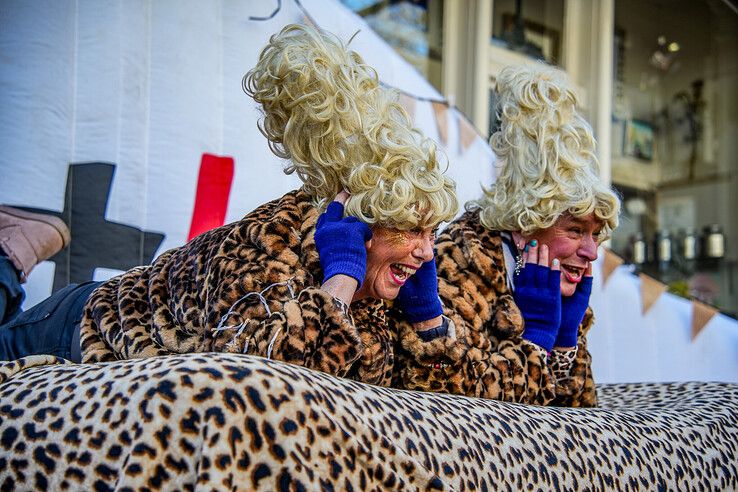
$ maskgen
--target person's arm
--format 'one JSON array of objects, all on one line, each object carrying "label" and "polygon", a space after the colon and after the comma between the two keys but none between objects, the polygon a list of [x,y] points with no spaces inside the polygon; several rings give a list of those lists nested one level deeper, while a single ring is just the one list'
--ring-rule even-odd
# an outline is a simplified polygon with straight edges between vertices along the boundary
[{"label": "person's arm", "polygon": [[419,337],[426,342],[438,338],[448,336],[450,324],[449,320],[443,316],[443,308],[438,291],[438,282],[435,258],[422,264],[420,268],[412,275],[402,287],[395,301],[395,305],[400,312],[402,317],[411,324]]},{"label": "person's arm", "polygon": [[323,271],[323,282],[322,289],[349,306],[356,291],[361,287],[366,271],[366,243],[372,239],[372,232],[368,225],[351,216],[344,217],[344,204],[350,195],[342,190],[319,218],[316,224],[315,241]]},{"label": "person's arm", "polygon": [[[325,281],[320,285],[308,285],[293,291],[293,287],[283,283],[267,284],[264,279],[282,278],[286,275],[302,278],[320,279],[320,272],[299,272],[299,265],[281,260],[282,255],[267,259],[255,260],[248,267],[250,274],[246,279],[238,276],[240,259],[222,258],[211,269],[226,272],[234,279],[220,282],[219,288],[224,293],[214,292],[215,300],[228,295],[229,285],[239,279],[246,293],[243,301],[229,300],[226,304],[234,311],[226,324],[222,320],[222,308],[217,314],[220,318],[211,320],[211,324],[216,324],[214,350],[242,352],[280,360],[344,377],[365,348],[349,313],[349,304],[365,273],[366,257],[365,242],[372,236],[368,226],[351,217],[343,218],[343,204],[334,201],[317,221],[315,228],[315,242]],[[258,245],[253,246],[254,254],[248,253],[249,241],[234,240],[241,248],[236,258],[262,258],[263,253]],[[214,272],[215,279],[223,277]]]},{"label": "person's arm", "polygon": [[265,348],[266,337],[255,340],[259,352],[267,351],[267,356],[277,358],[341,376],[350,368],[351,363],[359,357],[363,347],[361,339],[349,316],[349,306],[356,291],[364,280],[366,269],[366,243],[373,237],[369,226],[354,217],[344,217],[344,205],[349,193],[341,192],[318,219],[315,230],[315,244],[318,251],[324,279],[320,289],[307,289],[300,294],[297,299],[286,303],[282,312],[272,315],[261,331],[273,334]]},{"label": "person's arm", "polygon": [[358,282],[353,278],[349,276],[341,274],[333,276],[324,282],[321,287],[324,291],[343,302],[344,304],[349,305],[358,287]]},{"label": "person's arm", "polygon": [[331,294],[321,288],[309,287],[300,292],[297,297],[286,302],[280,311],[272,313],[269,317],[258,324],[246,341],[245,353],[257,355],[299,365],[343,377],[360,356],[363,348],[361,339],[348,313],[347,306]]},{"label": "person's arm", "polygon": [[537,241],[533,239],[525,248],[523,255],[525,262],[525,267],[515,277],[515,287],[513,295],[516,304],[522,315],[524,324],[523,338],[539,346],[549,354],[555,344],[561,323],[562,299],[560,286],[561,276],[559,260],[554,257],[549,267],[549,250],[546,244],[539,245]]},{"label": "person's arm", "polygon": [[564,406],[585,406],[590,407],[596,405],[596,396],[591,367],[591,357],[587,349],[586,335],[593,322],[592,313],[588,306],[593,284],[592,267],[590,263],[589,268],[573,294],[562,299],[562,316],[559,331],[549,358],[549,364],[556,383],[556,391],[557,397],[553,404]]},{"label": "person's arm", "polygon": [[578,331],[578,343],[572,356],[570,349],[554,348],[551,355],[550,366],[556,382],[556,397],[552,403],[557,406],[576,407],[592,407],[597,406],[596,390],[591,367],[592,359],[587,347],[586,335],[593,325],[594,319],[591,309],[588,309]]},{"label": "person's arm", "polygon": [[274,258],[258,262],[259,272],[246,274],[242,258],[247,257],[261,258],[259,246],[241,246],[238,255],[217,258],[211,265],[211,276],[219,280],[209,291],[208,303],[215,308],[209,313],[210,341],[207,351],[246,353],[299,365],[343,377],[349,372],[363,350],[362,341],[350,315],[348,305],[320,286],[286,281],[271,283],[270,279],[290,277],[309,278],[304,271]]}]

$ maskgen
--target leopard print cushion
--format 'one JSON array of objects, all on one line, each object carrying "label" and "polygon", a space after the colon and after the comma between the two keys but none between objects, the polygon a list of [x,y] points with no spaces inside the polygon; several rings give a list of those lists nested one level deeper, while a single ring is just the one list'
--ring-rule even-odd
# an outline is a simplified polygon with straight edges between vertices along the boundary
[{"label": "leopard print cushion", "polygon": [[713,383],[599,385],[600,409],[576,409],[533,406],[444,394],[412,392],[374,386],[259,357],[221,353],[201,353],[91,364],[73,364],[48,356],[37,356],[0,364],[0,490],[476,490],[735,490],[738,486],[738,385]]}]

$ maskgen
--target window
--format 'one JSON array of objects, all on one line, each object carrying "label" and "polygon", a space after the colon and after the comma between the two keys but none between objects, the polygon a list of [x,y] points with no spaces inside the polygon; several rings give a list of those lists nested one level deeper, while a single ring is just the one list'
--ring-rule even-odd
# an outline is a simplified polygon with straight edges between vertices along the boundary
[{"label": "window", "polygon": [[[623,226],[614,232],[613,249],[647,273],[667,284],[672,292],[697,298],[733,315],[738,311],[738,271],[736,267],[738,231],[738,153],[736,148],[738,120],[738,11],[730,3],[717,0],[616,0],[615,5],[615,24],[612,134],[612,183],[624,194]],[[633,255],[645,246],[645,255]]]},{"label": "window", "polygon": [[442,74],[443,0],[414,1],[404,0],[341,0],[344,5],[365,18],[370,27],[398,52],[406,60],[425,76],[428,81],[438,89],[441,89]]},{"label": "window", "polygon": [[495,0],[493,6],[493,17],[492,22],[493,44],[502,47],[521,53],[532,58],[544,60],[553,64],[558,64],[561,60],[561,39],[563,27],[564,11],[564,0]]}]

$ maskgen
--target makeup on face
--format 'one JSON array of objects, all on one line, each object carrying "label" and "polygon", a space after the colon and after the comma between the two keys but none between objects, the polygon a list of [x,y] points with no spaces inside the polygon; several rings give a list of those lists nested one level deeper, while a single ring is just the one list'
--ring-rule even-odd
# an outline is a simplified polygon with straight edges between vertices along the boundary
[{"label": "makeup on face", "polygon": [[367,269],[364,282],[357,295],[361,297],[371,297],[385,299],[395,299],[400,289],[425,262],[433,260],[433,246],[435,238],[434,230],[429,228],[405,231],[378,226],[374,226],[373,231],[373,237],[367,249]]},{"label": "makeup on face", "polygon": [[563,296],[573,295],[577,286],[585,276],[592,262],[596,260],[599,237],[603,226],[602,222],[593,213],[583,217],[575,217],[569,214],[562,215],[552,227],[535,233],[529,237],[529,241],[534,238],[541,244],[547,245],[549,250],[549,261],[556,259],[560,260],[561,276],[561,291]]}]

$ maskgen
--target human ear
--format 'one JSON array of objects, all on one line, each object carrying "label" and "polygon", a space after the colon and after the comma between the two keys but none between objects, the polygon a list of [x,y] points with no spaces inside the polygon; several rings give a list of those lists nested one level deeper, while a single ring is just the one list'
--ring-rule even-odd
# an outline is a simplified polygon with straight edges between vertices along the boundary
[{"label": "human ear", "polygon": [[522,234],[523,233],[517,232],[512,232],[512,235],[513,241],[516,247],[522,252],[524,249],[529,240],[530,239]]}]

